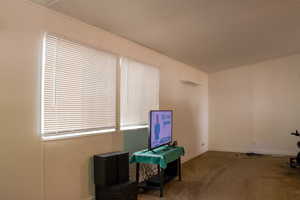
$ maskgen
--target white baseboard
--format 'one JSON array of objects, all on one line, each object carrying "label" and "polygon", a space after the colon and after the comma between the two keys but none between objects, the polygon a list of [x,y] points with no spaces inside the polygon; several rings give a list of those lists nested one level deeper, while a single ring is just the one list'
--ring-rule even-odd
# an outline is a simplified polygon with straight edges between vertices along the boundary
[{"label": "white baseboard", "polygon": [[272,155],[279,155],[288,156],[292,156],[296,155],[297,151],[278,149],[273,149],[259,148],[255,148],[255,150],[252,149],[254,148],[245,147],[241,147],[223,146],[214,146],[209,148],[209,151],[215,151],[230,152],[245,153],[250,152],[263,154]]},{"label": "white baseboard", "polygon": [[208,146],[204,146],[203,149],[198,153],[200,154],[196,156],[196,157],[205,153],[208,151],[209,151]]},{"label": "white baseboard", "polygon": [[197,154],[190,157],[186,159],[183,157],[182,162],[183,163],[184,163],[197,157],[207,152],[208,151],[208,147],[207,146],[203,146],[199,152]]},{"label": "white baseboard", "polygon": [[255,153],[265,154],[270,155],[279,155],[288,156],[292,156],[296,155],[296,152],[288,150],[283,150],[267,149],[257,149],[256,151],[255,149]]}]

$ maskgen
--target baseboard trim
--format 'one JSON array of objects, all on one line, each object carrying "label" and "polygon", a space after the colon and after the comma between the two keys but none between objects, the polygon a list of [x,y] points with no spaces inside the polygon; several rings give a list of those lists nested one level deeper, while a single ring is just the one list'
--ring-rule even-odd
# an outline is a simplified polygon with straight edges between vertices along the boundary
[{"label": "baseboard trim", "polygon": [[195,154],[197,155],[192,156],[187,159],[182,159],[182,163],[188,162],[189,161],[207,152],[208,151],[209,151],[207,146],[206,146],[202,147],[202,148],[199,153]]},{"label": "baseboard trim", "polygon": [[209,147],[209,151],[217,151],[228,152],[245,153],[250,152],[263,154],[272,155],[290,156],[293,156],[297,154],[297,152],[290,150],[279,150],[271,149],[257,148],[254,150],[251,148],[236,147],[222,146],[215,146],[210,148]]}]

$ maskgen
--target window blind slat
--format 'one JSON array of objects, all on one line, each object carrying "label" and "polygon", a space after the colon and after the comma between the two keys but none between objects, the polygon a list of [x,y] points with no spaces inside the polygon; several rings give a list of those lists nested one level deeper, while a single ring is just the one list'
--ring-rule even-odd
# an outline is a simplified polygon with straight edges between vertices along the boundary
[{"label": "window blind slat", "polygon": [[64,134],[83,132],[93,130],[93,131],[114,128],[116,119],[115,113],[116,105],[116,75],[117,57],[108,53],[103,52],[63,39],[47,33],[45,38],[43,75],[44,79],[43,81],[42,116],[42,134],[47,135],[60,134]]},{"label": "window blind slat", "polygon": [[121,127],[126,127],[144,125],[148,124],[148,114],[150,110],[154,110],[159,108],[159,71],[157,68],[144,64],[137,62],[127,58],[122,58],[121,61]]}]

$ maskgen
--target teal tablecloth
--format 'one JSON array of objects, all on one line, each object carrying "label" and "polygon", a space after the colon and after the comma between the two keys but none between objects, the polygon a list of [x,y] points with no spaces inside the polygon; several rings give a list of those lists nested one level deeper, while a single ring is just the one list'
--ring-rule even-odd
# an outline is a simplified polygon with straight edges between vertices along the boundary
[{"label": "teal tablecloth", "polygon": [[167,166],[167,164],[179,158],[179,157],[184,155],[184,148],[178,146],[174,147],[170,146],[163,146],[153,150],[149,150],[147,149],[140,151],[134,153],[130,158],[130,163],[140,163],[153,164],[160,165],[161,168],[165,169]]}]

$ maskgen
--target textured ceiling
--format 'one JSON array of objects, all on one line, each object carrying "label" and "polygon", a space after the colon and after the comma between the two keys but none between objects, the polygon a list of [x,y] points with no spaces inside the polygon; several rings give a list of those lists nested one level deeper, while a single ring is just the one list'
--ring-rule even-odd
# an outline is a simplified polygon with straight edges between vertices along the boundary
[{"label": "textured ceiling", "polygon": [[300,0],[294,0],[174,0],[31,0],[55,10],[79,19],[89,24],[97,26],[153,49],[175,59],[208,72],[213,72],[233,67],[255,63],[274,58],[294,54],[300,52]]}]

